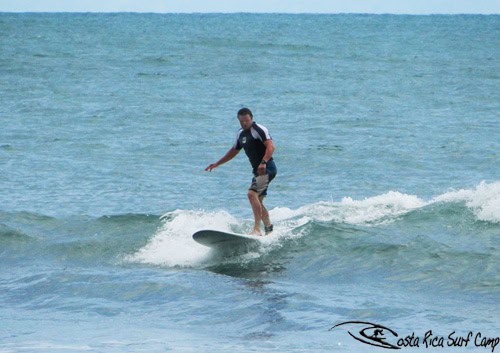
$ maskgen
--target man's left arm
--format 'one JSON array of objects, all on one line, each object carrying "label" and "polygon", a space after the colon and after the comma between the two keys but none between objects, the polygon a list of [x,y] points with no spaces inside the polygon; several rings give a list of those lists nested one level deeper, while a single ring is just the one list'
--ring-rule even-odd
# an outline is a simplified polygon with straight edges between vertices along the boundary
[{"label": "man's left arm", "polygon": [[[273,153],[275,149],[273,142],[271,139],[269,139],[263,142],[266,147],[266,150],[264,155],[263,160],[267,162],[268,161],[272,158]],[[264,175],[266,170],[266,165],[264,164],[260,164],[258,168],[258,174],[260,175]]]}]

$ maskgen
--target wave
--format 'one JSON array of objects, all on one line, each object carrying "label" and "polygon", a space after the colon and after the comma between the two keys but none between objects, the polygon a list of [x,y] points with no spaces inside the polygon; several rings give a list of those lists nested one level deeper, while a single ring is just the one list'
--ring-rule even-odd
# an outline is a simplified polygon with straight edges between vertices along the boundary
[{"label": "wave", "polygon": [[[500,182],[490,183],[482,182],[473,189],[449,191],[426,201],[415,195],[410,195],[394,191],[357,201],[347,196],[338,202],[320,202],[303,206],[294,210],[284,207],[277,207],[269,212],[275,225],[274,236],[266,239],[263,245],[258,251],[240,256],[235,259],[214,259],[210,249],[192,241],[192,234],[201,229],[211,229],[244,233],[251,229],[252,220],[239,220],[225,211],[208,212],[204,211],[178,210],[168,213],[162,217],[162,224],[144,247],[132,254],[125,256],[125,261],[165,266],[194,267],[208,267],[215,264],[232,263],[244,264],[288,248],[289,243],[296,244],[303,237],[307,239],[305,248],[310,249],[315,246],[326,246],[318,243],[332,241],[332,234],[364,233],[364,229],[376,228],[399,223],[403,228],[416,220],[423,222],[439,224],[449,218],[451,223],[456,223],[466,215],[470,215],[472,227],[477,221],[486,222],[494,231],[500,221]],[[323,227],[329,235],[324,238],[320,235]],[[389,244],[389,252],[399,245]],[[382,242],[379,246],[385,247]]]},{"label": "wave", "polygon": [[483,181],[474,189],[464,189],[448,192],[433,199],[431,203],[446,202],[444,203],[455,202],[465,202],[466,206],[473,211],[478,220],[493,223],[500,223],[500,182],[488,183]]},{"label": "wave", "polygon": [[473,189],[452,190],[426,201],[415,195],[410,195],[394,191],[361,200],[354,200],[349,197],[345,197],[339,202],[320,202],[302,207],[296,210],[285,208],[278,208],[274,210],[274,216],[280,219],[302,216],[310,217],[314,221],[328,221],[358,225],[378,225],[393,222],[402,216],[416,210],[435,205],[446,203],[464,203],[467,208],[472,211],[477,220],[492,223],[500,223],[500,182],[489,183],[483,182]]},{"label": "wave", "polygon": [[[9,213],[0,211],[0,242],[10,259],[37,256],[41,259],[62,259],[66,261],[86,261],[115,264],[140,264],[171,267],[213,268],[228,265],[249,266],[265,264],[279,268],[278,259],[283,259],[294,253],[315,254],[319,257],[331,258],[331,254],[349,254],[355,257],[370,257],[373,250],[382,259],[384,254],[414,258],[414,263],[420,263],[420,258],[409,255],[415,253],[425,259],[442,256],[450,258],[484,253],[489,256],[495,249],[494,237],[498,235],[500,216],[500,182],[483,182],[471,189],[451,190],[427,200],[416,196],[394,191],[359,200],[346,197],[337,202],[319,202],[303,206],[297,209],[278,207],[269,211],[275,227],[274,236],[265,238],[261,247],[252,252],[233,257],[217,258],[208,248],[192,241],[192,234],[201,229],[212,229],[242,233],[248,232],[252,225],[252,219],[240,219],[223,210],[216,211],[194,210],[175,210],[164,215],[128,214],[97,217],[80,216],[60,219],[28,212]],[[417,237],[424,243],[446,243],[444,247],[434,247],[439,250],[439,254],[411,245]],[[484,248],[478,245],[477,239],[484,243]],[[16,252],[7,250],[16,245]]]},{"label": "wave", "polygon": [[[119,261],[124,254],[133,252],[144,246],[161,223],[158,215],[136,214],[128,214],[96,217],[82,216],[76,216],[64,218],[58,218],[27,212],[0,212],[0,244],[3,248],[3,255],[14,261],[25,259],[31,259],[38,261],[60,259],[67,261],[89,261],[95,263],[113,263]],[[16,251],[8,251],[14,247]]]},{"label": "wave", "polygon": [[0,223],[0,243],[3,242],[24,242],[32,240],[30,236],[19,230],[8,226],[4,224]]}]

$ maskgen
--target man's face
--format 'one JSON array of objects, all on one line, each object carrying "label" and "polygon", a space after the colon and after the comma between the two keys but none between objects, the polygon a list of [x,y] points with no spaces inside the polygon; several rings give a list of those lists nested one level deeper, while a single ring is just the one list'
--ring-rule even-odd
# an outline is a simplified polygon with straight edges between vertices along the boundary
[{"label": "man's face", "polygon": [[239,115],[238,118],[242,129],[247,130],[249,130],[251,127],[253,121],[252,117],[248,114],[244,114],[246,115]]}]

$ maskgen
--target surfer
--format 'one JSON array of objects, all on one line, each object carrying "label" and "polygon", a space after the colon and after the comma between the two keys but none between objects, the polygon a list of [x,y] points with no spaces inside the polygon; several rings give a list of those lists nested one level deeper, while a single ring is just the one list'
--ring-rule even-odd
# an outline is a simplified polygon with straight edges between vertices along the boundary
[{"label": "surfer", "polygon": [[221,159],[205,168],[205,171],[209,171],[233,159],[240,151],[243,148],[248,157],[253,169],[253,176],[251,184],[247,194],[254,214],[254,218],[255,222],[252,234],[257,235],[261,235],[261,221],[264,223],[266,236],[274,230],[270,220],[268,211],[264,205],[263,201],[266,196],[269,183],[273,180],[277,173],[277,169],[272,156],[275,149],[272,139],[266,127],[253,121],[253,115],[249,108],[243,108],[238,111],[237,115],[241,128],[238,132],[235,143]]}]

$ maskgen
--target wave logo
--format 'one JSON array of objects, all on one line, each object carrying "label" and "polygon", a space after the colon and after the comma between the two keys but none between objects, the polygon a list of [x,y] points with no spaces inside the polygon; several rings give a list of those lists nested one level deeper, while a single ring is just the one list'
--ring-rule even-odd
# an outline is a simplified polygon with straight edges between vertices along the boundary
[{"label": "wave logo", "polygon": [[364,321],[347,321],[334,326],[328,331],[331,331],[341,326],[347,326],[352,328],[348,332],[351,337],[365,344],[388,349],[400,349],[402,348],[387,341],[399,335],[393,330],[387,327],[377,324]]}]

